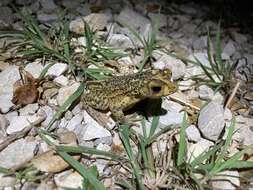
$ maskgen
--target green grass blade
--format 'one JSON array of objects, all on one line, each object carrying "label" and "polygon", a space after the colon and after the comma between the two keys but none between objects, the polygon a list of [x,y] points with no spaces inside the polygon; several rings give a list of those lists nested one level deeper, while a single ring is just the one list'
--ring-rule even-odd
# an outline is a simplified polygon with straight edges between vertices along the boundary
[{"label": "green grass blade", "polygon": [[188,126],[186,115],[186,112],[184,112],[183,120],[181,126],[180,131],[180,135],[179,146],[177,158],[177,166],[181,166],[179,165],[183,164],[185,156],[186,146],[186,136],[185,131]]},{"label": "green grass blade", "polygon": [[156,130],[159,122],[159,116],[154,116],[152,121],[150,130],[149,134],[148,139],[151,139],[155,133]]},{"label": "green grass blade", "polygon": [[105,187],[103,185],[92,172],[85,168],[84,165],[83,165],[73,158],[68,154],[65,152],[57,151],[58,154],[67,162],[77,171],[85,178],[89,181],[89,183],[93,186],[95,190],[105,190]]},{"label": "green grass blade", "polygon": [[222,52],[221,47],[221,36],[220,27],[220,23],[219,21],[218,28],[216,34],[216,44],[215,53],[216,51],[215,56],[216,57],[215,62],[216,62],[219,69],[219,71],[222,71],[220,72],[224,71],[224,67],[222,63],[222,59],[221,56]]},{"label": "green grass blade", "polygon": [[202,69],[207,76],[208,76],[208,78],[214,82],[215,82],[215,81],[212,76],[211,73],[210,74],[207,68],[206,70],[206,66],[201,63],[198,58],[194,56],[194,57],[198,64]]},{"label": "green grass blade", "polygon": [[64,112],[71,106],[74,101],[78,99],[83,92],[84,90],[84,84],[81,84],[75,92],[68,98],[54,115],[47,127],[47,130],[49,130],[55,121],[59,119]]}]

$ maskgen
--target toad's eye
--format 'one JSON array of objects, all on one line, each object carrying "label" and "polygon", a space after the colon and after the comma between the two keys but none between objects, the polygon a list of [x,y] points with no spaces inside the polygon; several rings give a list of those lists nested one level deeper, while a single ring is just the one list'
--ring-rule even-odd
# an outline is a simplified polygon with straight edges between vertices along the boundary
[{"label": "toad's eye", "polygon": [[151,88],[154,93],[159,93],[161,90],[161,86],[154,86]]}]

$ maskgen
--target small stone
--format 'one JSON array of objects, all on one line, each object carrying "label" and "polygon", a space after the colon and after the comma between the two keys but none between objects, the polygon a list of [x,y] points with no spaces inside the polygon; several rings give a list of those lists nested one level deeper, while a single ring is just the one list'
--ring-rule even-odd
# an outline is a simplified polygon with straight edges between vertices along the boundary
[{"label": "small stone", "polygon": [[83,119],[83,113],[78,113],[80,114],[75,115],[68,123],[67,127],[66,127],[69,131],[73,131],[76,127],[80,125]]},{"label": "small stone", "polygon": [[162,108],[166,109],[167,110],[172,112],[176,112],[178,113],[182,111],[183,110],[183,106],[180,104],[176,102],[169,100],[166,99],[166,100],[162,102]]},{"label": "small stone", "polygon": [[193,40],[193,46],[194,50],[202,50],[207,47],[207,36],[202,36],[199,38],[198,36],[196,40]]},{"label": "small stone", "polygon": [[224,97],[219,93],[221,92],[216,92],[212,98],[212,102],[213,101],[219,104],[223,104],[224,102]]},{"label": "small stone", "polygon": [[87,41],[86,37],[82,36],[83,37],[79,37],[77,40],[78,45],[85,47],[87,46]]},{"label": "small stone", "polygon": [[204,152],[209,150],[210,147],[214,145],[214,143],[205,139],[203,139],[199,140],[196,144],[192,144],[189,148],[187,154],[188,162],[191,162],[192,161],[198,156]]},{"label": "small stone", "polygon": [[57,8],[56,3],[55,5],[54,1],[50,0],[40,0],[40,5],[42,6],[43,12],[47,13],[51,13],[55,11]]},{"label": "small stone", "polygon": [[37,16],[38,21],[42,23],[51,23],[55,21],[57,21],[58,17],[59,16],[55,13],[48,14],[46,13],[38,13]]},{"label": "small stone", "polygon": [[230,40],[226,45],[224,48],[222,53],[226,54],[228,57],[234,56],[233,55],[236,51],[236,49],[234,45],[234,42]]},{"label": "small stone", "polygon": [[0,173],[0,189],[2,189],[6,190],[6,187],[14,187],[16,183],[16,179],[15,176],[9,176],[3,173]]},{"label": "small stone", "polygon": [[43,69],[43,66],[37,61],[35,62],[34,62],[27,64],[24,70],[28,72],[35,78],[39,78],[40,75]]},{"label": "small stone", "polygon": [[75,115],[79,114],[81,111],[81,106],[82,105],[78,104],[73,108],[72,113]]},{"label": "small stone", "polygon": [[7,146],[5,149],[0,152],[0,166],[8,169],[12,169],[17,168],[21,166],[33,158],[35,149],[37,144],[37,142],[33,141],[29,141],[24,139],[20,139],[16,141]]},{"label": "small stone", "polygon": [[67,110],[64,115],[65,119],[67,120],[71,120],[73,116],[72,112],[69,110]]},{"label": "small stone", "polygon": [[67,0],[62,0],[61,2],[64,7],[70,9],[75,9],[80,6],[80,2],[79,1]]},{"label": "small stone", "polygon": [[210,100],[212,99],[214,95],[214,91],[209,87],[205,85],[201,85],[200,87],[199,85],[199,97],[204,100]]},{"label": "small stone", "polygon": [[33,103],[35,104],[29,104],[19,110],[20,116],[28,115],[32,115],[36,113],[36,112],[39,108],[39,107],[38,103]]},{"label": "small stone", "polygon": [[93,13],[81,18],[78,18],[70,22],[69,27],[70,31],[74,32],[78,34],[82,34],[84,31],[84,21],[88,23],[88,24],[91,28],[91,29],[95,31],[100,30],[102,30],[107,27],[106,26],[109,20],[110,20],[110,16],[106,14],[98,13]]},{"label": "small stone", "polygon": [[133,49],[134,47],[133,43],[132,42],[129,38],[130,37],[128,37],[123,34],[112,34],[108,39],[107,41],[111,46],[115,48],[126,49]]},{"label": "small stone", "polygon": [[85,131],[83,135],[83,140],[91,140],[99,138],[107,137],[111,137],[111,133],[107,130],[101,126],[85,111],[84,110],[83,114],[85,125]]},{"label": "small stone", "polygon": [[211,181],[212,187],[212,188],[217,189],[232,190],[236,190],[238,186],[239,188],[240,186],[239,173],[238,171],[234,171],[228,170],[219,173],[214,177],[213,177]]},{"label": "small stone", "polygon": [[246,36],[242,34],[235,31],[232,31],[231,33],[234,40],[239,44],[246,44],[248,40]]},{"label": "small stone", "polygon": [[132,27],[140,32],[139,34],[142,34],[146,29],[148,24],[149,25],[150,25],[150,21],[145,17],[129,8],[124,8],[116,18],[116,21],[123,25],[127,25]]},{"label": "small stone", "polygon": [[1,91],[0,94],[0,112],[5,113],[7,113],[14,105],[11,100],[12,100],[13,96],[13,94],[11,93],[7,93],[1,94]]},{"label": "small stone", "polygon": [[14,22],[15,18],[15,17],[12,11],[9,7],[3,7],[5,6],[1,7],[0,5],[0,13],[1,11],[0,18],[0,30],[3,29],[9,28]]},{"label": "small stone", "polygon": [[72,85],[63,87],[59,89],[59,91],[57,97],[57,101],[58,105],[62,106],[61,105],[77,90],[80,85],[80,83],[73,83]]},{"label": "small stone", "polygon": [[18,112],[16,111],[11,111],[13,112],[9,112],[4,115],[8,121],[8,122],[12,120],[12,118],[16,117],[17,115],[18,117]]},{"label": "small stone", "polygon": [[17,81],[21,79],[19,72],[19,68],[16,66],[10,66],[1,72],[0,73],[0,95],[5,93],[8,92],[13,92],[13,86]]},{"label": "small stone", "polygon": [[61,86],[67,86],[69,82],[68,78],[62,75],[59,76],[54,79],[54,81],[55,83]]},{"label": "small stone", "polygon": [[204,66],[210,67],[210,63],[209,62],[207,53],[197,52],[199,53],[196,53],[189,55],[188,59],[192,61],[197,62],[196,59],[200,61]]},{"label": "small stone", "polygon": [[11,121],[10,120],[10,124],[7,129],[7,134],[12,134],[18,132],[31,125],[36,125],[42,122],[46,117],[45,112],[42,116],[41,112],[40,114],[35,114],[31,116],[28,115],[24,116],[19,116],[13,117]]},{"label": "small stone", "polygon": [[161,56],[157,61],[152,63],[153,67],[156,69],[162,69],[169,68],[172,72],[172,77],[175,81],[176,80],[184,76],[186,69],[185,64],[180,60],[171,56],[165,54]]},{"label": "small stone", "polygon": [[39,108],[41,109],[37,112],[43,111],[46,115],[46,119],[40,124],[44,127],[46,127],[49,123],[53,117],[54,113],[53,109],[49,106],[45,105],[47,106],[43,106]]},{"label": "small stone", "polygon": [[51,76],[57,77],[61,75],[68,69],[68,65],[64,63],[55,63],[54,65],[49,68],[46,74],[47,77],[48,75]]},{"label": "small stone", "polygon": [[188,139],[189,140],[195,142],[197,142],[201,140],[200,132],[199,131],[196,126],[192,125],[190,125],[190,126],[186,128],[186,135]]},{"label": "small stone", "polygon": [[198,127],[205,138],[215,141],[219,138],[221,133],[224,128],[224,122],[225,124],[224,117],[224,111],[223,106],[217,103],[212,101],[213,102],[208,103],[205,107],[201,109],[198,120]]},{"label": "small stone", "polygon": [[240,142],[243,146],[252,146],[253,144],[253,137],[252,139],[253,131],[253,119],[251,118],[247,118],[239,115],[239,116],[236,117],[236,122],[235,131],[235,136],[233,136],[233,139],[235,139]]},{"label": "small stone", "polygon": [[73,172],[70,170],[68,170],[55,175],[54,180],[54,181],[56,185],[59,190],[62,190],[67,188],[76,189],[82,188],[83,182],[83,177],[77,172]]},{"label": "small stone", "polygon": [[169,111],[164,115],[160,116],[159,123],[159,127],[162,128],[167,127],[169,125],[178,125],[182,123],[184,113],[182,112],[178,113],[173,111]]},{"label": "small stone", "polygon": [[180,81],[178,83],[178,88],[180,91],[184,91],[192,89],[194,84],[195,84],[195,81],[194,81],[190,79],[182,81]]}]

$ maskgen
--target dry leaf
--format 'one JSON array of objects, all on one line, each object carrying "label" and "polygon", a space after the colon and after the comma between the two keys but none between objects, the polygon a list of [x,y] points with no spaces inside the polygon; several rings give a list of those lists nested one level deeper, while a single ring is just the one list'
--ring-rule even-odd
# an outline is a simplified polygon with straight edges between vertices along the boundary
[{"label": "dry leaf", "polygon": [[15,105],[20,105],[22,106],[36,102],[39,96],[39,92],[37,88],[37,84],[38,84],[37,80],[33,78],[33,76],[27,72],[26,71],[24,78],[24,84],[22,85],[20,85],[15,89],[12,101]]}]

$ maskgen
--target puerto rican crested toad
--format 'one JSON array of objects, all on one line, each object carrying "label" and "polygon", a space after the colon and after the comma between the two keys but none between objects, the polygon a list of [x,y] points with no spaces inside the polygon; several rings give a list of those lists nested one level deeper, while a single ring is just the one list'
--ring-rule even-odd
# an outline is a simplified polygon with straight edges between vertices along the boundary
[{"label": "puerto rican crested toad", "polygon": [[151,70],[139,73],[122,76],[118,76],[112,77],[108,79],[100,81],[91,81],[87,82],[86,86],[86,90],[83,94],[81,98],[82,103],[91,107],[98,110],[111,111],[113,118],[117,121],[122,122],[126,121],[124,116],[123,111],[127,110],[140,101],[146,98],[159,98],[163,96],[166,96],[175,92],[177,87],[171,80],[171,72],[168,68],[164,70]]}]

